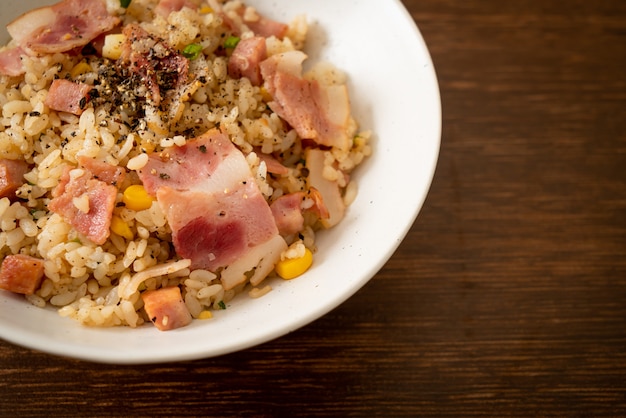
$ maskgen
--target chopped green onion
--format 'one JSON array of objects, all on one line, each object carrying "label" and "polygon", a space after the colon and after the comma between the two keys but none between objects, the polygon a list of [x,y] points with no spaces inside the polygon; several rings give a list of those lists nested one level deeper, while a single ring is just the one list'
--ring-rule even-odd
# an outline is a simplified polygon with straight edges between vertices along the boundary
[{"label": "chopped green onion", "polygon": [[240,41],[240,38],[236,36],[232,36],[231,34],[225,41],[223,46],[225,47],[223,48],[231,49],[235,48]]},{"label": "chopped green onion", "polygon": [[198,57],[202,51],[202,45],[197,43],[193,43],[188,45],[183,49],[182,54],[182,55],[191,60],[198,58]]},{"label": "chopped green onion", "polygon": [[124,8],[128,8],[132,0],[120,0],[120,6]]},{"label": "chopped green onion", "polygon": [[222,301],[221,300],[218,304],[219,308],[223,310],[227,309],[226,308],[226,304]]}]

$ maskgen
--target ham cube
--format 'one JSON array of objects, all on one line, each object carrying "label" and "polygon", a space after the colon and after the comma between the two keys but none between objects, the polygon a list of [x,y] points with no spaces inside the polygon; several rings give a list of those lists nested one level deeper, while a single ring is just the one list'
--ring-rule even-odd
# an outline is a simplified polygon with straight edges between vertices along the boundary
[{"label": "ham cube", "polygon": [[27,295],[33,294],[40,285],[44,274],[44,261],[30,256],[19,254],[15,255],[9,255],[5,257],[0,268],[0,288],[6,290],[16,293]]},{"label": "ham cube", "polygon": [[180,289],[177,286],[145,291],[141,296],[144,303],[144,308],[149,318],[159,330],[164,331],[170,330],[186,326],[192,321],[192,317],[183,300]]},{"label": "ham cube", "polygon": [[15,192],[24,182],[23,176],[28,172],[29,168],[27,164],[23,161],[15,160],[0,159],[0,198],[7,197],[13,197]]}]

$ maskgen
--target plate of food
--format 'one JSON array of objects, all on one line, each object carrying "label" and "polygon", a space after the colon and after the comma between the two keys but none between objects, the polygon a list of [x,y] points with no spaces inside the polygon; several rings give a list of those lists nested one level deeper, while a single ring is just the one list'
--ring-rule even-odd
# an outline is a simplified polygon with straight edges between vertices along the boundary
[{"label": "plate of food", "polygon": [[334,1],[192,0],[8,0],[3,7],[0,64],[0,339],[61,356],[105,363],[130,364],[188,360],[216,356],[255,346],[296,330],[330,312],[366,284],[391,257],[415,221],[428,192],[438,157],[441,127],[441,108],[436,74],[424,39],[400,1],[351,3]]}]

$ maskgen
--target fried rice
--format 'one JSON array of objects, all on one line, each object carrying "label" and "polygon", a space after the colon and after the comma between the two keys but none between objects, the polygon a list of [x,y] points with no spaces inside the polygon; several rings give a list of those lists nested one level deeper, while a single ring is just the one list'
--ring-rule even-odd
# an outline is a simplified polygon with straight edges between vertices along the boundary
[{"label": "fried rice", "polygon": [[[167,215],[155,197],[146,209],[130,209],[123,194],[131,185],[142,185],[140,173],[151,155],[167,153],[212,130],[225,134],[244,157],[259,190],[268,205],[289,194],[311,190],[311,167],[307,161],[306,150],[318,150],[323,166],[320,175],[338,188],[342,205],[348,206],[354,199],[357,185],[349,178],[352,172],[371,152],[369,132],[361,132],[351,115],[343,128],[350,146],[319,144],[299,134],[271,105],[274,98],[266,83],[254,83],[246,76],[233,77],[228,65],[234,49],[226,43],[248,39],[256,35],[246,22],[258,21],[260,12],[238,1],[188,0],[179,8],[160,14],[158,0],[133,0],[126,8],[117,0],[106,0],[107,12],[119,20],[118,29],[134,25],[144,31],[154,45],[175,50],[187,60],[189,77],[175,92],[163,97],[163,106],[150,101],[150,85],[128,86],[133,66],[93,41],[76,50],[43,54],[22,54],[23,74],[0,76],[0,160],[23,161],[29,166],[22,183],[13,193],[0,199],[0,257],[22,254],[42,261],[44,274],[36,289],[23,297],[37,307],[54,307],[60,314],[88,326],[138,326],[154,320],[146,311],[143,295],[152,290],[178,286],[185,307],[193,319],[210,319],[212,310],[225,309],[229,301],[242,292],[256,299],[270,291],[274,280],[280,280],[275,269],[252,285],[247,278],[231,288],[224,287],[222,270],[190,267],[190,263],[176,251]],[[86,158],[123,170],[123,179],[117,183],[107,238],[98,243],[78,230],[62,212],[48,208],[64,182],[83,173]],[[286,244],[279,260],[299,259],[308,251],[316,253],[315,233],[333,225],[317,212],[304,210],[302,227],[296,232],[281,234]],[[306,51],[307,19],[301,15],[287,25],[283,36],[265,36],[267,58],[293,51]],[[90,87],[88,99],[79,103],[81,109],[75,113],[51,109],[48,96],[56,79]],[[329,63],[317,63],[302,78],[331,86],[345,86],[348,77]],[[75,208],[86,213],[91,211],[86,193],[71,200]],[[106,33],[117,40],[123,31],[117,30]],[[268,165],[279,163],[279,175]],[[305,207],[315,204],[307,197]]]}]

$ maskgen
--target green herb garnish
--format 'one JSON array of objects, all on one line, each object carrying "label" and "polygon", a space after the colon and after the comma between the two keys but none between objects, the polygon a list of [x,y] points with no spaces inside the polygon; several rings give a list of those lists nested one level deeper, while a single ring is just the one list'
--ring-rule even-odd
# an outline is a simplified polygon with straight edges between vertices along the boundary
[{"label": "green herb garnish", "polygon": [[128,8],[132,0],[120,0],[120,6],[124,8]]},{"label": "green herb garnish", "polygon": [[197,43],[193,43],[186,46],[185,47],[182,52],[182,55],[187,58],[191,60],[198,58],[198,57],[202,51],[202,45]]},{"label": "green herb garnish", "polygon": [[240,38],[236,36],[232,36],[232,35],[225,40],[223,46],[225,47],[223,48],[231,49],[235,48],[240,41]]},{"label": "green herb garnish", "polygon": [[227,309],[226,308],[226,303],[225,305],[224,301],[220,301],[218,304],[219,308],[223,310]]}]

